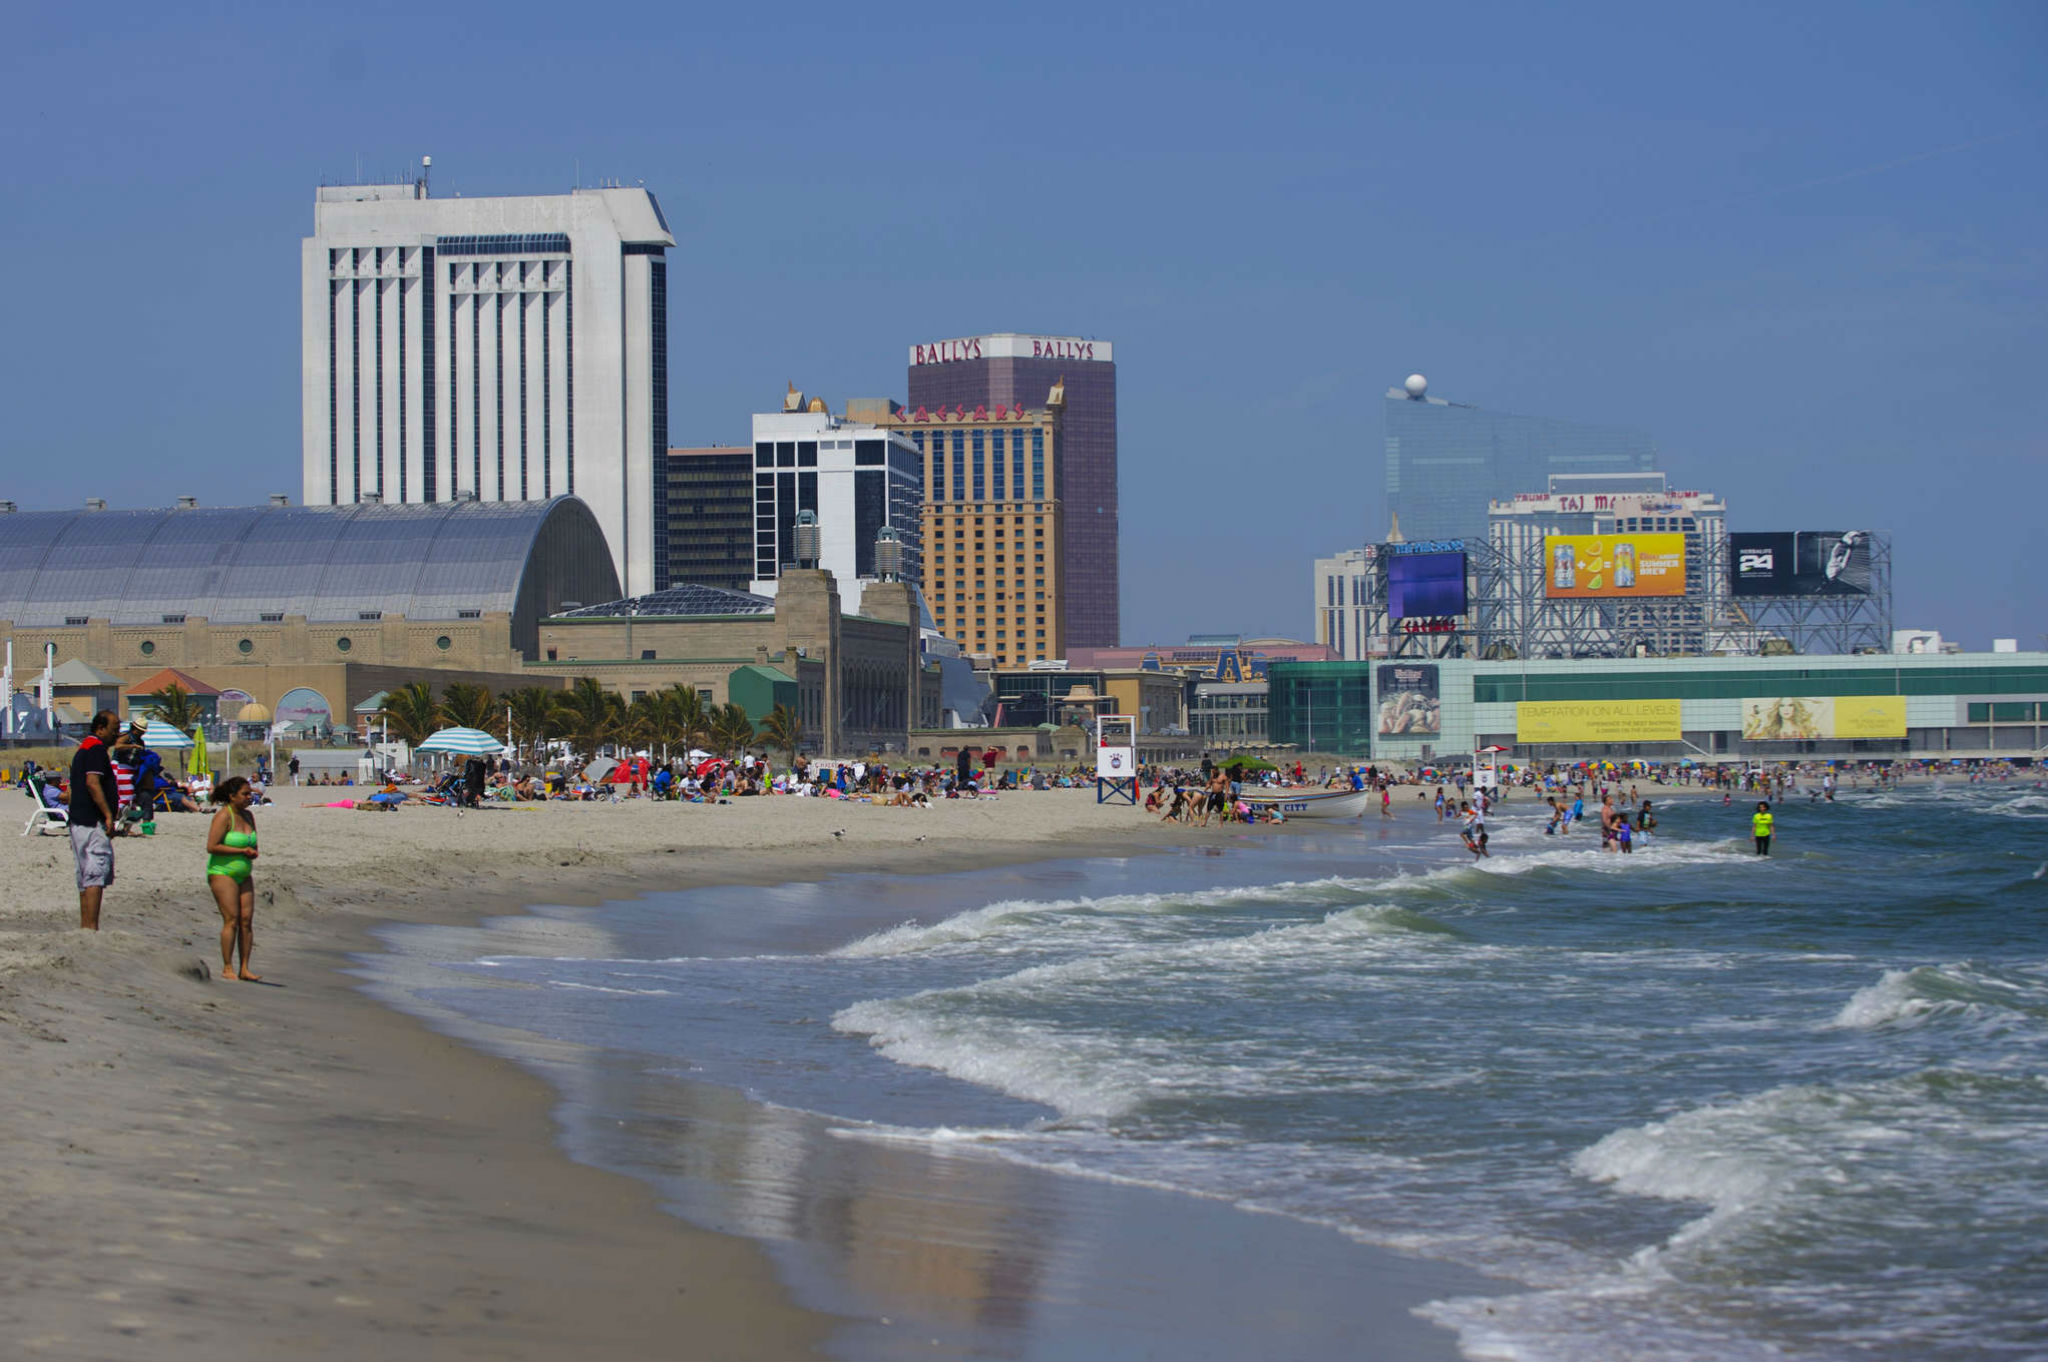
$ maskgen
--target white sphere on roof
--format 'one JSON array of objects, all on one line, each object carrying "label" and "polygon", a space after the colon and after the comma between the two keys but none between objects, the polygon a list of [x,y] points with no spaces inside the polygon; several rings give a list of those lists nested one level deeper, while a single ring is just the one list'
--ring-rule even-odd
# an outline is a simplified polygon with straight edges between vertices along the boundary
[{"label": "white sphere on roof", "polygon": [[1427,380],[1422,374],[1412,374],[1405,380],[1404,387],[1410,398],[1422,398],[1427,390]]}]

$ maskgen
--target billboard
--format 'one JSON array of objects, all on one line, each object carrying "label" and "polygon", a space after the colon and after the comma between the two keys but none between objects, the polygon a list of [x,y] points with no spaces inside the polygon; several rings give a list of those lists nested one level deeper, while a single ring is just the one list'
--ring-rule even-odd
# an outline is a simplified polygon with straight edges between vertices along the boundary
[{"label": "billboard", "polygon": [[1618,701],[1528,701],[1516,703],[1516,739],[1519,744],[1544,743],[1627,743],[1679,741],[1681,737],[1681,701],[1673,698]]},{"label": "billboard", "polygon": [[1418,735],[1435,736],[1441,732],[1439,667],[1434,664],[1383,664],[1377,668],[1378,734],[1382,736]]},{"label": "billboard", "polygon": [[1546,594],[1549,599],[1613,599],[1682,597],[1686,592],[1685,537],[1681,532],[1545,536]]},{"label": "billboard", "polygon": [[1389,614],[1392,619],[1459,616],[1467,612],[1466,556],[1462,551],[1395,555],[1388,559]]},{"label": "billboard", "polygon": [[1746,697],[1742,702],[1742,737],[1748,741],[1782,741],[1883,738],[1903,738],[1907,734],[1905,697],[1899,696],[1817,697]]},{"label": "billboard", "polygon": [[1750,532],[1729,534],[1732,594],[1740,597],[1772,596],[1867,595],[1871,588],[1870,539],[1868,531],[1826,532]]}]

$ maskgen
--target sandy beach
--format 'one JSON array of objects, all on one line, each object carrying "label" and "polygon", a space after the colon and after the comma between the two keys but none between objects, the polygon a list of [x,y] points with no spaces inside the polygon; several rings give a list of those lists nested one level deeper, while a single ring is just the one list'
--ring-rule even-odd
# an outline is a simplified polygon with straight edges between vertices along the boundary
[{"label": "sandy beach", "polygon": [[[157,837],[123,839],[100,935],[77,932],[71,856],[61,836],[0,838],[11,893],[0,911],[0,1064],[7,1093],[0,1132],[15,1153],[0,1176],[0,1224],[6,1229],[0,1338],[17,1355],[75,1358],[320,1357],[780,1357],[809,1354],[843,1322],[796,1307],[753,1242],[699,1230],[660,1209],[641,1183],[571,1163],[559,1150],[546,1083],[369,1000],[346,971],[384,921],[461,924],[537,902],[595,903],[649,889],[732,882],[776,883],[862,869],[906,873],[1147,846],[1211,834],[1158,827],[1155,815],[1096,804],[1088,791],[1030,793],[920,812],[783,798],[710,807],[640,802],[367,813],[313,806],[351,791],[280,790],[281,806],[259,810],[257,985],[218,980],[217,916],[202,884],[204,816],[164,816]],[[1426,1293],[1414,1284],[1386,1302],[1398,1325]]]}]

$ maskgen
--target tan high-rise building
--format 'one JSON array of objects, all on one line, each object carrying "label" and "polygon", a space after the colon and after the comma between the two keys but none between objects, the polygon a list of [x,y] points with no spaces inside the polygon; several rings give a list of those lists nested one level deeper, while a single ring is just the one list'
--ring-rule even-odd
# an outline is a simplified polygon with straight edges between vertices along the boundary
[{"label": "tan high-rise building", "polygon": [[1066,643],[1063,484],[1060,444],[1065,392],[1056,384],[1041,407],[1006,406],[899,411],[880,421],[907,436],[920,451],[924,465],[923,590],[937,627],[971,655],[986,655],[997,665],[1015,666],[1064,657]]}]

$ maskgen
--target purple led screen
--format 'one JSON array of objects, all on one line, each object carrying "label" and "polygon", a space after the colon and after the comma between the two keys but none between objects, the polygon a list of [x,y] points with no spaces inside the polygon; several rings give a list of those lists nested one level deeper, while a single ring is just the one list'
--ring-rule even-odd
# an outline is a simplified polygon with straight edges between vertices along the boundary
[{"label": "purple led screen", "polygon": [[1447,552],[1393,556],[1388,561],[1390,616],[1394,619],[1458,616],[1467,612],[1466,554]]}]

